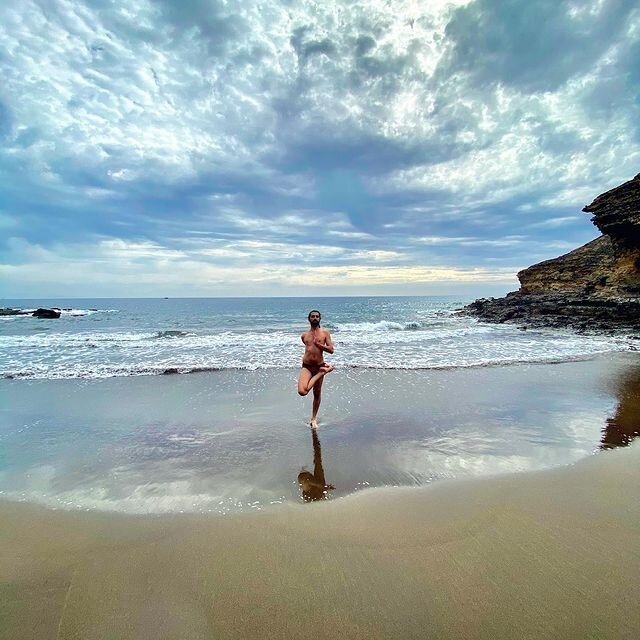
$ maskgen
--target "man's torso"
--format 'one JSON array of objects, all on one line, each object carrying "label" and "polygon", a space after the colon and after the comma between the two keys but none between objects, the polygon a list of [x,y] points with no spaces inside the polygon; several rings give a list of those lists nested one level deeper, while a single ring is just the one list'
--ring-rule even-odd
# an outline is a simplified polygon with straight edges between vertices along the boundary
[{"label": "man's torso", "polygon": [[318,366],[322,365],[324,361],[324,354],[322,350],[314,344],[314,340],[318,340],[325,344],[326,342],[326,331],[319,329],[314,332],[313,330],[306,331],[302,336],[302,340],[305,346],[305,352],[303,358],[303,365]]}]

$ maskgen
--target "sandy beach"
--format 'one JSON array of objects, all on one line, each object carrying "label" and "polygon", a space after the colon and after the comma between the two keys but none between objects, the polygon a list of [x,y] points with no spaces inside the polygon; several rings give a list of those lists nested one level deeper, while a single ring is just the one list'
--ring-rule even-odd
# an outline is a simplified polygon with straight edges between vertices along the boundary
[{"label": "sandy beach", "polygon": [[[311,470],[314,453],[302,400],[281,390],[293,386],[290,372],[240,372],[86,381],[3,381],[5,484],[24,476],[28,492],[5,495],[0,505],[0,637],[9,639],[176,638],[527,638],[637,638],[640,630],[637,608],[640,569],[639,444],[632,442],[638,431],[640,379],[636,354],[612,354],[584,362],[412,372],[342,371],[330,382],[319,435],[327,482],[337,486],[328,500],[305,505],[295,478],[303,464]],[[224,508],[198,513],[222,497]],[[21,454],[32,461],[20,467]]]},{"label": "sandy beach", "polygon": [[640,631],[639,599],[640,547],[640,447],[604,451],[568,468],[470,481],[444,481],[422,489],[376,489],[339,500],[308,505],[284,505],[270,512],[219,517],[201,515],[148,517],[51,511],[40,507],[3,503],[1,509],[2,637],[7,639],[58,638],[339,638],[637,638]]}]

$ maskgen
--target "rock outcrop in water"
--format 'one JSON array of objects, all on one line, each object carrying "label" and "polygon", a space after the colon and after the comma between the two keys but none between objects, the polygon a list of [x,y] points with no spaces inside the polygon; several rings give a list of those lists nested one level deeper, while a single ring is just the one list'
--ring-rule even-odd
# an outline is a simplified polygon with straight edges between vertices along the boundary
[{"label": "rock outcrop in water", "polygon": [[47,318],[56,319],[61,317],[61,310],[58,308],[46,309],[48,308],[39,308],[34,311],[32,310],[27,310],[11,308],[0,308],[0,316],[14,316],[18,315],[35,317],[40,318]]},{"label": "rock outcrop in water", "polygon": [[518,273],[521,289],[502,298],[479,299],[467,306],[463,311],[491,322],[512,322],[524,325],[570,327],[582,330],[611,330],[616,329],[640,331],[640,173],[631,180],[599,196],[582,210],[593,214],[592,221],[604,235],[567,254],[536,264]]},{"label": "rock outcrop in water", "polygon": [[26,315],[30,315],[31,312],[20,310],[22,309],[6,308],[0,308],[0,316],[5,316]]},{"label": "rock outcrop in water", "polygon": [[61,314],[60,309],[54,309],[38,308],[31,314],[33,317],[51,319],[55,319],[60,318]]}]

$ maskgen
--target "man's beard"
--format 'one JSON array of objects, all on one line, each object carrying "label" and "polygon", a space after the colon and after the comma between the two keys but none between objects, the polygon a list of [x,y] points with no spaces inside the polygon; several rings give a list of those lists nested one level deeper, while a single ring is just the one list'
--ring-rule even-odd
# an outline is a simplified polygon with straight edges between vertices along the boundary
[{"label": "man's beard", "polygon": [[319,327],[320,323],[320,321],[318,320],[310,320],[310,324],[312,328],[315,328]]}]

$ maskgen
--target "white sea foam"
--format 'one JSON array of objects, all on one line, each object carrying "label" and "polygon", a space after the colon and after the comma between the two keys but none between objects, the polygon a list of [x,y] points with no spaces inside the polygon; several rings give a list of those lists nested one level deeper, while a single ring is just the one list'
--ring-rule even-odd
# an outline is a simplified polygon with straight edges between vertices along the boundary
[{"label": "white sea foam", "polygon": [[358,332],[362,331],[366,332],[377,331],[399,331],[406,328],[405,324],[392,321],[379,321],[377,322],[345,323],[335,325],[336,330],[340,332]]},{"label": "white sea foam", "polygon": [[187,482],[163,482],[161,483],[151,483],[132,489],[130,495],[119,497],[110,496],[103,488],[95,487],[53,494],[34,491],[12,491],[0,492],[5,498],[14,501],[35,503],[58,509],[91,511],[95,510],[139,514],[184,513],[202,512],[223,514],[251,510],[262,510],[262,503],[254,501],[249,505],[240,500],[226,498],[206,493],[191,493]]},{"label": "white sea foam", "polygon": [[[158,339],[158,333],[70,334],[39,334],[27,336],[5,336],[0,339],[0,375],[7,377],[32,378],[96,378],[193,372],[226,369],[250,370],[298,367],[302,354],[302,346],[296,334],[276,331],[268,334],[222,332],[215,334],[196,335],[181,333]],[[538,331],[521,332],[512,327],[460,326],[426,330],[379,332],[335,332],[336,353],[326,358],[338,367],[413,369],[464,367],[529,362],[553,362],[591,357],[597,354],[628,349],[629,343],[623,338],[575,335],[568,332]]]},{"label": "white sea foam", "polygon": [[228,479],[226,490],[221,493],[212,486],[205,486],[195,478],[142,481],[138,471],[129,467],[117,467],[110,470],[109,481],[98,485],[89,482],[72,487],[59,488],[69,483],[64,471],[48,464],[29,467],[22,488],[0,490],[0,496],[11,501],[36,503],[58,509],[111,511],[135,514],[145,514],[203,512],[223,514],[235,512],[262,510],[265,505],[286,502],[285,495],[275,502],[273,494],[242,482]]},{"label": "white sea foam", "polygon": [[116,313],[120,310],[114,309],[60,309],[61,313],[61,317],[68,316],[85,316],[97,314],[102,313]]},{"label": "white sea foam", "polygon": [[[250,370],[299,367],[303,350],[299,330],[256,325],[254,314],[229,314],[226,324],[214,316],[191,319],[180,314],[115,314],[116,309],[83,309],[69,311],[78,316],[73,322],[41,322],[11,323],[0,337],[0,376],[7,378],[95,378],[182,373],[226,369]],[[586,358],[601,353],[629,349],[629,341],[619,337],[580,335],[567,331],[533,329],[525,332],[512,325],[492,325],[452,314],[446,307],[400,310],[382,320],[368,309],[356,310],[327,326],[332,332],[337,351],[326,358],[338,367],[415,369],[465,367],[525,362],[550,362]],[[80,317],[101,312],[108,314],[98,319]],[[364,315],[374,318],[366,322],[355,321]],[[281,316],[272,311],[270,316],[280,320]]]}]

